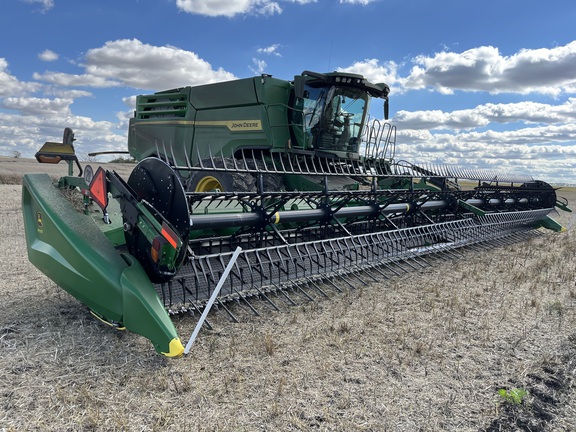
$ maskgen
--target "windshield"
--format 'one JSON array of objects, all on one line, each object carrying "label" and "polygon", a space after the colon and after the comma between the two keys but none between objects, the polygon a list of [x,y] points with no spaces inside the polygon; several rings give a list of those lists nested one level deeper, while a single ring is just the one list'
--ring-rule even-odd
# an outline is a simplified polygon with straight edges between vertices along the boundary
[{"label": "windshield", "polygon": [[327,88],[323,87],[317,88],[306,86],[303,103],[304,123],[304,129],[317,149],[358,152],[364,119],[369,99],[365,91],[352,88],[340,87]]}]

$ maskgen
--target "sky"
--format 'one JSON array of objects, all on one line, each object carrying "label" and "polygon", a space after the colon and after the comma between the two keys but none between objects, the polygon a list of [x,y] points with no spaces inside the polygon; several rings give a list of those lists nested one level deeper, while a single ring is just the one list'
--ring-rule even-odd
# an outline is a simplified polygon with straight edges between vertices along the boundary
[{"label": "sky", "polygon": [[[441,164],[525,174],[556,184],[576,183],[576,2],[569,0],[325,0],[1,0],[0,7],[0,156],[32,157],[45,141],[61,141],[64,127],[72,127],[76,136],[75,149],[82,161],[91,152],[127,150],[127,124],[133,112],[136,95],[178,87],[244,78],[265,73],[288,81],[305,70],[320,72],[341,71],[360,73],[373,82],[386,82],[390,87],[390,122],[397,127],[396,158],[418,163]],[[372,118],[383,118],[382,101],[372,103]]]}]

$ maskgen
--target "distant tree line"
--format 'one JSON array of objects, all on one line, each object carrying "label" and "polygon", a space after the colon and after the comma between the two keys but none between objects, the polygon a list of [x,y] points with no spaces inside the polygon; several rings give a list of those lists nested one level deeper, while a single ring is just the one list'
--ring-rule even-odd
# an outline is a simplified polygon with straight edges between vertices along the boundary
[{"label": "distant tree line", "polygon": [[114,159],[108,162],[111,163],[137,163],[137,162],[134,158],[130,157],[125,158],[123,157],[118,157]]}]

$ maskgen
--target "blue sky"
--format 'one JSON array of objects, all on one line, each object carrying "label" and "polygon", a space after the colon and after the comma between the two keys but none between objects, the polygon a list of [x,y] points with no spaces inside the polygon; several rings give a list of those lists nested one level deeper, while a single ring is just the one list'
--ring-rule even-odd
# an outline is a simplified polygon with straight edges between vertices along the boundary
[{"label": "blue sky", "polygon": [[[307,69],[320,72],[339,70],[363,74],[373,82],[387,82],[391,87],[391,120],[398,128],[397,157],[415,162],[439,163],[528,174],[536,178],[558,183],[576,183],[576,3],[572,0],[483,0],[236,0],[2,0],[0,25],[0,155],[32,157],[44,141],[60,140],[64,127],[71,126],[76,132],[76,149],[81,158],[91,151],[126,150],[127,125],[136,95],[170,88],[240,78],[265,73],[287,80]],[[373,103],[373,117],[382,118],[382,104]]]}]

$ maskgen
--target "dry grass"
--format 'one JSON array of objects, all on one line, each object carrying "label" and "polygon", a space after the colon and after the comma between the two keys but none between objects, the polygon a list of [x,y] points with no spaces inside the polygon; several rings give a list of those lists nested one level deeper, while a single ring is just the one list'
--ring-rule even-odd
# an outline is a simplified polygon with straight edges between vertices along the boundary
[{"label": "dry grass", "polygon": [[[1,288],[0,319],[0,430],[139,430],[256,431],[261,430],[416,431],[539,430],[566,431],[576,429],[576,406],[573,386],[576,309],[575,228],[564,234],[547,233],[532,241],[503,248],[469,254],[457,261],[436,260],[433,267],[379,283],[374,283],[316,302],[285,308],[281,313],[268,311],[265,303],[257,305],[264,317],[259,318],[235,307],[240,324],[231,324],[223,313],[210,316],[214,331],[202,331],[188,358],[170,361],[156,355],[148,341],[132,333],[113,331],[92,318],[83,306],[34,269],[27,261],[20,208],[20,186],[0,185]],[[498,395],[498,389],[522,388],[529,391],[522,404],[514,405]],[[196,320],[185,316],[174,321],[184,339],[191,334]],[[572,202],[576,202],[576,193],[567,190]],[[570,214],[561,217],[569,225]]]}]

